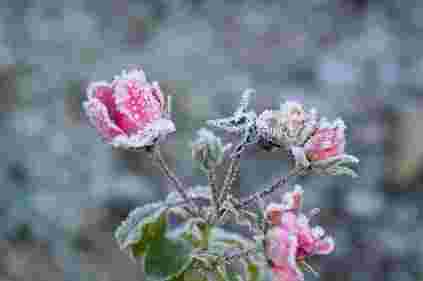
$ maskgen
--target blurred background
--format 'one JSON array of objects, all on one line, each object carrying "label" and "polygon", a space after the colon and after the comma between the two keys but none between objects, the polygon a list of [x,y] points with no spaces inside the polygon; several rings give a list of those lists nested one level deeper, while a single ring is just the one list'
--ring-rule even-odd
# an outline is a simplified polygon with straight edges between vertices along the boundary
[{"label": "blurred background", "polygon": [[[423,2],[416,0],[290,0],[286,1],[220,0],[2,0],[0,5],[0,179],[2,194],[0,198],[0,281],[41,280],[79,280],[88,281],[143,280],[141,269],[119,250],[111,235],[119,222],[137,205],[163,198],[171,188],[144,155],[115,150],[101,142],[81,111],[87,83],[94,80],[109,80],[127,66],[142,65],[150,80],[158,80],[165,93],[173,95],[177,133],[169,138],[164,148],[166,158],[188,184],[205,184],[206,180],[190,161],[191,153],[188,144],[205,120],[223,116],[233,112],[243,88],[252,87],[258,90],[252,101],[257,113],[268,107],[276,108],[282,100],[292,98],[318,108],[322,114],[332,118],[343,116],[348,126],[348,152],[360,157],[359,180],[343,177],[314,177],[301,180],[306,190],[306,208],[319,207],[323,210],[319,220],[337,240],[337,252],[314,263],[323,280],[393,280],[398,281],[423,280],[423,232],[422,215],[423,147],[421,143],[423,132]],[[255,191],[286,167],[282,156],[251,150],[243,156],[239,193],[246,194]]]}]

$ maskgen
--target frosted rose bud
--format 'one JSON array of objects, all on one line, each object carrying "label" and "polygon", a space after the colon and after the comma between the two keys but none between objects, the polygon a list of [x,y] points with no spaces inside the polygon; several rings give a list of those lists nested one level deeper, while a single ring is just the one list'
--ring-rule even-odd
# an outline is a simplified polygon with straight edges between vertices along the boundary
[{"label": "frosted rose bud", "polygon": [[283,201],[284,209],[287,210],[300,210],[302,206],[303,196],[304,191],[300,185],[295,185],[294,190],[290,192],[286,192],[283,197]]},{"label": "frosted rose bud", "polygon": [[216,167],[222,163],[225,151],[229,149],[230,145],[223,146],[221,139],[219,137],[215,136],[213,132],[207,129],[203,128],[197,132],[197,138],[192,142],[191,146],[193,159],[199,163],[201,170],[208,171],[212,168]]},{"label": "frosted rose bud", "polygon": [[292,137],[296,137],[301,129],[304,127],[304,123],[306,118],[306,115],[303,107],[300,103],[292,101],[288,101],[281,105],[281,112],[285,119],[287,131],[289,136]]},{"label": "frosted rose bud", "polygon": [[345,143],[345,136],[344,132],[346,127],[344,123],[341,119],[337,119],[332,124],[325,120],[321,121],[320,126],[316,129],[314,133],[304,147],[305,152],[309,160],[314,161],[324,160],[333,157],[341,155],[344,153]]},{"label": "frosted rose bud", "polygon": [[292,146],[302,147],[306,141],[315,130],[317,123],[317,112],[313,109],[306,112],[302,104],[292,101],[288,101],[281,105],[280,110],[265,110],[259,115],[256,121],[256,126],[258,134],[263,142],[278,147],[282,147],[289,150]]},{"label": "frosted rose bud", "polygon": [[105,81],[97,82],[92,82],[87,89],[87,94],[88,100],[82,104],[91,124],[94,126],[105,141],[117,147],[132,148],[139,148],[155,144],[158,140],[175,131],[175,127],[172,121],[167,118],[165,110],[165,100],[157,82],[149,83],[146,79],[144,72],[140,69],[134,69],[127,72],[124,70],[120,76],[116,76],[111,83]]}]

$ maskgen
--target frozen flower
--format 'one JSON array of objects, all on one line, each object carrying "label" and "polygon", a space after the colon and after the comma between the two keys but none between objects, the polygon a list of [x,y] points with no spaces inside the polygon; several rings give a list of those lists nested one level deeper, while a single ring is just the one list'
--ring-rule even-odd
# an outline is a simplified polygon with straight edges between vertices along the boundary
[{"label": "frozen flower", "polygon": [[309,160],[314,161],[324,160],[332,157],[341,155],[344,153],[345,145],[345,136],[344,132],[346,127],[344,123],[341,119],[336,119],[333,123],[323,120],[320,122],[319,126],[309,140],[304,146],[305,152]]},{"label": "frozen flower", "polygon": [[266,143],[270,143],[280,147],[289,148],[292,146],[302,146],[314,131],[317,123],[317,115],[314,109],[307,112],[304,109],[303,105],[299,103],[291,101],[288,101],[281,105],[280,110],[266,110],[259,115],[256,121],[257,132]]},{"label": "frozen flower", "polygon": [[146,146],[152,145],[158,140],[175,131],[175,127],[172,121],[167,118],[165,110],[165,100],[157,82],[149,83],[146,79],[144,72],[140,69],[134,69],[127,72],[124,70],[120,76],[116,76],[111,83],[105,81],[93,82],[87,87],[87,95],[88,99],[83,105],[91,124],[94,126],[105,141],[117,147],[132,148],[140,148]]},{"label": "frozen flower", "polygon": [[345,131],[346,127],[344,123],[341,119],[337,119],[331,123],[325,119],[321,119],[318,127],[303,147],[292,149],[290,150],[295,157],[297,164],[302,164],[306,166],[310,166],[313,171],[319,174],[338,175],[346,175],[354,177],[358,176],[355,171],[348,166],[356,164],[360,161],[355,156],[346,154],[345,151]]},{"label": "frozen flower", "polygon": [[304,279],[303,274],[299,268],[298,263],[305,262],[305,258],[315,255],[327,255],[334,251],[335,245],[333,238],[326,235],[324,229],[319,226],[312,227],[309,222],[309,218],[301,212],[301,204],[303,195],[303,191],[300,186],[296,186],[294,191],[286,193],[284,196],[282,205],[273,203],[268,206],[266,210],[266,217],[271,226],[266,235],[266,254],[271,263],[273,275],[273,280],[278,281],[292,280],[293,281],[300,281]]}]

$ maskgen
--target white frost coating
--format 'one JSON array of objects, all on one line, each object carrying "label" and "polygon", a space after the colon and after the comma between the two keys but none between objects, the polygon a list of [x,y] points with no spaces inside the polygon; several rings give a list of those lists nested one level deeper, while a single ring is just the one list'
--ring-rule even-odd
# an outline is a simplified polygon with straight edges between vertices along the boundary
[{"label": "white frost coating", "polygon": [[96,91],[95,90],[99,87],[104,87],[111,88],[111,85],[106,81],[98,81],[96,82],[91,82],[88,86],[86,91],[88,99],[95,98],[96,98],[95,95]]},{"label": "white frost coating", "polygon": [[273,111],[271,110],[265,110],[259,115],[256,121],[256,123],[257,129],[259,133],[265,136],[271,136],[272,134],[271,129],[269,126],[268,121],[272,119],[273,117]]},{"label": "white frost coating", "polygon": [[[126,136],[125,132],[121,129],[112,121],[110,117],[107,109],[105,105],[95,98],[93,98],[83,103],[83,107],[88,117],[90,122],[102,135],[108,142],[114,137],[105,135],[107,133],[104,129],[110,130],[110,129],[114,130],[118,133]],[[104,122],[104,127],[97,122]]]},{"label": "white frost coating", "polygon": [[332,236],[327,236],[320,242],[330,245],[323,248],[317,249],[316,248],[316,252],[313,254],[321,255],[325,255],[329,254],[334,250],[335,246],[335,242]]},{"label": "white frost coating", "polygon": [[335,129],[333,128],[345,129],[347,128],[344,122],[341,118],[336,118],[333,122],[329,122],[326,117],[322,117],[319,124],[319,129]]},{"label": "white frost coating", "polygon": [[311,229],[312,233],[312,236],[316,239],[321,239],[325,234],[325,230],[320,226],[316,226]]},{"label": "white frost coating", "polygon": [[289,210],[293,208],[294,208],[294,204],[296,204],[294,196],[298,194],[302,199],[303,195],[303,192],[304,194],[303,188],[299,185],[295,185],[294,190],[289,192],[287,192],[283,195],[282,199],[282,203],[285,209]]},{"label": "white frost coating", "polygon": [[300,213],[297,218],[297,222],[299,226],[300,225],[304,226],[309,227],[310,222],[309,218],[304,215],[305,214]]},{"label": "white frost coating", "polygon": [[265,217],[266,216],[270,215],[268,214],[275,211],[282,212],[283,208],[283,205],[281,204],[279,204],[272,202],[266,207],[265,213]]},{"label": "white frost coating", "polygon": [[[160,87],[158,82],[157,81],[153,81],[151,84],[151,87],[156,90],[159,94],[158,95],[154,95],[159,99],[159,103],[160,101],[162,111],[165,111],[166,108],[165,107],[166,103]],[[172,96],[168,95],[169,99],[167,105],[168,105],[167,112],[170,117],[171,110],[170,105],[170,97]]]},{"label": "white frost coating", "polygon": [[310,163],[306,156],[305,151],[303,147],[296,146],[292,146],[291,148],[291,152],[294,157],[296,165],[300,165],[302,167],[306,167],[310,166]]},{"label": "white frost coating", "polygon": [[120,135],[114,138],[111,144],[116,147],[133,148],[137,148],[152,145],[158,140],[162,139],[167,135],[176,131],[175,125],[171,120],[165,119],[158,119],[148,125],[144,128],[137,134],[132,135],[128,137],[127,135]]},{"label": "white frost coating", "polygon": [[132,122],[137,123],[133,115],[125,105],[125,101],[131,97],[128,93],[127,83],[123,83],[119,82],[114,85],[114,89],[113,94],[115,98],[116,106],[119,112],[123,113],[125,116],[129,118]]},{"label": "white frost coating", "polygon": [[146,75],[142,69],[138,68],[139,69],[132,69],[128,71],[126,70],[122,70],[121,75],[118,75],[114,76],[114,80],[112,83],[114,84],[115,82],[122,81],[134,80],[139,82],[142,83],[147,83]]},{"label": "white frost coating", "polygon": [[239,107],[237,109],[234,114],[235,115],[241,114],[242,113],[246,113],[246,111],[250,102],[251,95],[255,93],[256,92],[255,90],[251,88],[248,88],[243,91]]}]

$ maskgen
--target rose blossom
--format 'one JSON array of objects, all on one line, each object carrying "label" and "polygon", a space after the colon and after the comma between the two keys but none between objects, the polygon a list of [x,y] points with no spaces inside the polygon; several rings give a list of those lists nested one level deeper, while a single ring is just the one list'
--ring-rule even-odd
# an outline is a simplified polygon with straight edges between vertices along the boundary
[{"label": "rose blossom", "polygon": [[317,128],[309,140],[304,146],[304,150],[309,160],[314,161],[325,160],[331,157],[338,156],[344,154],[345,144],[345,136],[344,132],[346,127],[344,123],[341,119],[337,119],[332,123],[330,123],[326,120],[322,120]]},{"label": "rose blossom", "polygon": [[138,148],[154,144],[158,140],[175,131],[175,127],[172,121],[166,118],[164,97],[156,81],[151,84],[147,82],[144,72],[140,69],[133,69],[128,72],[124,71],[110,83],[103,81],[91,83],[87,89],[87,94],[88,100],[84,102],[83,106],[91,124],[94,126],[105,141],[117,147],[132,148]]},{"label": "rose blossom", "polygon": [[286,193],[282,204],[270,204],[266,210],[266,216],[272,226],[266,235],[266,254],[270,261],[273,274],[273,281],[299,281],[304,280],[303,274],[297,265],[297,262],[304,261],[305,258],[315,255],[326,255],[330,253],[334,250],[335,244],[333,238],[325,235],[324,229],[319,226],[311,227],[309,223],[309,218],[300,212],[302,201],[303,191],[298,185],[293,192]]}]

